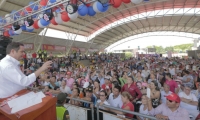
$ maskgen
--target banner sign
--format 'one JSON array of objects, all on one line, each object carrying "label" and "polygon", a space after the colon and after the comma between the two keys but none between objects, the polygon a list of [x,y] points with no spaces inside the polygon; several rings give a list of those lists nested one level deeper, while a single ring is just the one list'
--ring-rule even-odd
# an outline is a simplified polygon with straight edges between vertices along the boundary
[{"label": "banner sign", "polygon": [[87,51],[92,52],[98,52],[98,49],[90,49]]},{"label": "banner sign", "polygon": [[65,51],[66,49],[66,47],[65,46],[61,46],[51,45],[43,44],[42,47],[43,45],[43,50],[52,51]]},{"label": "banner sign", "polygon": [[85,49],[85,48],[79,48],[81,52],[87,51]]},{"label": "banner sign", "polygon": [[79,51],[79,49],[75,47],[73,47],[72,46],[71,51],[77,51],[75,52]]},{"label": "banner sign", "polygon": [[24,49],[27,50],[34,50],[34,44],[30,43],[24,43]]}]

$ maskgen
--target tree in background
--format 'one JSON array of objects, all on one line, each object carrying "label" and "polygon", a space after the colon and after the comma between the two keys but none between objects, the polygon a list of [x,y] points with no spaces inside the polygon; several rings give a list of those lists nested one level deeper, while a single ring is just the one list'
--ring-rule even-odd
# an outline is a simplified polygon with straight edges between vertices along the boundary
[{"label": "tree in background", "polygon": [[171,46],[164,48],[162,46],[147,46],[147,48],[154,48],[155,47],[156,49],[156,53],[162,54],[168,52],[166,51],[177,52],[186,52],[187,50],[191,50],[193,45],[194,44],[180,44],[182,45]]},{"label": "tree in background", "polygon": [[165,53],[165,50],[162,46],[147,46],[147,48],[154,48],[155,47],[156,51],[156,53],[162,54]]},{"label": "tree in background", "polygon": [[174,47],[172,46],[168,47],[166,47],[165,49],[166,53],[168,51],[174,52]]},{"label": "tree in background", "polygon": [[181,51],[186,52],[187,50],[191,50],[193,45],[194,44],[180,44],[182,45],[178,45],[174,46],[175,51],[180,52]]},{"label": "tree in background", "polygon": [[131,52],[125,52],[125,58],[127,59],[133,56]]}]

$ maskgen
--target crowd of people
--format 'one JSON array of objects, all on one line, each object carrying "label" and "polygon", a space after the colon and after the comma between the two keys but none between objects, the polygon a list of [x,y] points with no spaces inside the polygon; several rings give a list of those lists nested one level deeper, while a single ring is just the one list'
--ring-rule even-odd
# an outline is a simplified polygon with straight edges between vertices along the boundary
[{"label": "crowd of people", "polygon": [[[105,54],[97,55],[98,54],[83,58],[90,60],[90,65],[86,66],[83,65],[72,56],[59,58],[51,57],[53,63],[51,68],[42,73],[33,84],[30,85],[30,88],[36,90],[42,90],[47,95],[58,97],[58,101],[62,101],[58,104],[65,103],[88,108],[95,107],[98,103],[101,109],[117,114],[120,117],[134,118],[140,120],[146,120],[144,117],[136,116],[119,111],[103,107],[102,105],[107,105],[148,115],[154,116],[159,119],[174,120],[187,120],[191,119],[194,120],[199,118],[200,82],[200,61],[192,58],[184,59],[176,57],[172,58],[157,57],[139,58],[133,58],[125,59],[113,54]],[[27,69],[21,69],[28,75],[33,73],[41,64],[29,59],[32,61],[27,63]],[[92,104],[77,101],[72,98],[81,99],[87,101],[94,103]],[[71,99],[66,99],[65,95],[71,98]]]}]

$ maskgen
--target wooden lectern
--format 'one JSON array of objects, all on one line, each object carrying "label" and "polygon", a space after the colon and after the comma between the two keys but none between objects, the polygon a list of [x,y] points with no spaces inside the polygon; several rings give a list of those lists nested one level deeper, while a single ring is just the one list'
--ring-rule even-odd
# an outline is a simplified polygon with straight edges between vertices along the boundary
[{"label": "wooden lectern", "polygon": [[[42,103],[40,103],[31,107],[25,109],[18,112],[14,114],[11,114],[11,108],[6,104],[5,106],[1,107],[0,108],[0,120],[56,120],[56,103],[57,99],[54,97],[46,96],[46,97],[42,99]],[[29,92],[28,90],[23,90],[17,93],[15,94],[20,96]],[[0,99],[0,103],[1,102],[6,99]]]}]

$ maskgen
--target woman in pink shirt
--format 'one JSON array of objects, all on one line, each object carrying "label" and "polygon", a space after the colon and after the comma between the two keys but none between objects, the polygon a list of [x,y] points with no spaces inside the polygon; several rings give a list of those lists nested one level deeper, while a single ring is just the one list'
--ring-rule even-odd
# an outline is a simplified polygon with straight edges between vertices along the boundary
[{"label": "woman in pink shirt", "polygon": [[179,89],[177,84],[176,81],[172,80],[171,78],[171,74],[170,73],[166,73],[165,75],[166,81],[165,81],[170,87],[170,91],[174,93],[178,93]]},{"label": "woman in pink shirt", "polygon": [[69,87],[71,88],[69,89],[72,89],[74,81],[76,81],[72,78],[71,77],[71,72],[67,72],[66,77],[66,79],[65,79],[67,83],[66,85]]}]

